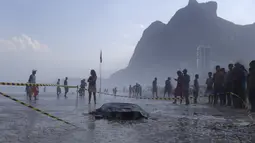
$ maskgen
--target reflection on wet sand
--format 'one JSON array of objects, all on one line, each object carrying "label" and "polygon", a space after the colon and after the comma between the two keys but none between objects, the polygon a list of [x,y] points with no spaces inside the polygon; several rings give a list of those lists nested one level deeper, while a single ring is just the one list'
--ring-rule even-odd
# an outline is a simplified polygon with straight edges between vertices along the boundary
[{"label": "reflection on wet sand", "polygon": [[[190,105],[175,105],[168,101],[139,100],[135,99],[115,98],[108,96],[104,96],[98,97],[98,104],[89,104],[86,97],[82,98],[74,96],[69,96],[68,100],[60,96],[59,99],[50,94],[40,94],[40,101],[31,104],[54,115],[70,121],[81,128],[74,128],[37,113],[32,110],[21,106],[15,103],[0,99],[0,142],[18,142],[23,143],[34,142],[38,142],[57,143],[55,142],[68,143],[72,142],[79,143],[98,143],[102,142],[107,143],[155,143],[196,142],[194,143],[217,142],[226,142],[230,141],[234,143],[237,142],[247,142],[251,141],[255,132],[253,127],[245,127],[240,125],[244,122],[251,122],[246,113],[235,113],[231,108],[222,110],[204,104]],[[92,111],[99,107],[105,102],[125,102],[137,104],[151,115],[150,119],[143,121],[122,122],[102,120],[95,120],[95,118],[87,113]],[[26,101],[25,97],[18,94],[13,94],[13,96],[21,100]]]}]

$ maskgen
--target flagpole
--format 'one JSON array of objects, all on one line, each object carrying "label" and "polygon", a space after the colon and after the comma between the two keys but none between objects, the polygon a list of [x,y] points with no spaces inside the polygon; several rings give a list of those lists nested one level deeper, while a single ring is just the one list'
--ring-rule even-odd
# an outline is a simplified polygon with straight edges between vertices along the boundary
[{"label": "flagpole", "polygon": [[102,68],[102,50],[100,50],[100,68],[99,66],[100,70],[100,89],[99,93],[100,91],[99,95],[101,95],[101,91],[102,85],[101,87],[102,83],[102,80],[101,82],[102,76],[102,70],[101,72]]},{"label": "flagpole", "polygon": [[102,80],[101,69],[102,68],[101,65],[102,65],[100,61],[100,89],[99,93],[100,91],[99,95],[101,95],[101,84],[102,86],[101,78]]}]

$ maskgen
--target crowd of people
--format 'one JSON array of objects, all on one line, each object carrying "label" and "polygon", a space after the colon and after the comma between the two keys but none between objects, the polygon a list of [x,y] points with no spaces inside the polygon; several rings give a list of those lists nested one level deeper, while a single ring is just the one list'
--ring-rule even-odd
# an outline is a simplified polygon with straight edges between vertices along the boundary
[{"label": "crowd of people", "polygon": [[209,103],[213,104],[214,105],[218,104],[218,101],[220,101],[220,105],[234,106],[232,107],[236,108],[244,108],[247,104],[247,96],[249,102],[251,106],[251,111],[254,112],[255,110],[255,106],[254,102],[255,99],[253,94],[255,93],[254,91],[255,85],[254,87],[255,79],[254,71],[255,67],[255,61],[251,61],[249,65],[249,71],[247,71],[243,65],[239,63],[231,64],[228,65],[228,70],[226,73],[225,68],[223,68],[218,65],[216,66],[216,70],[214,74],[211,72],[208,73],[208,77],[206,81],[206,83],[207,87],[206,92],[209,96]]},{"label": "crowd of people", "polygon": [[138,97],[138,96],[142,96],[142,86],[138,83],[137,82],[134,86],[130,85],[129,86],[129,96]]},{"label": "crowd of people", "polygon": [[[173,92],[173,88],[171,83],[171,79],[169,76],[165,82],[164,93],[164,98],[167,93],[169,98],[172,93],[173,93],[175,97],[174,100],[174,104],[176,104],[178,96],[179,98],[180,96],[180,103],[182,103],[184,97],[185,99],[186,105],[190,104],[189,98],[190,90],[190,77],[186,68],[182,71],[177,71],[177,79],[174,80],[178,83],[177,84],[176,87]],[[193,91],[194,99],[194,103],[197,103],[197,98],[199,91],[199,85],[198,80],[199,76],[197,75],[195,75],[194,86]],[[157,78],[155,77],[152,83],[152,94],[153,98],[158,98],[158,91]]]},{"label": "crowd of people", "polygon": [[[228,65],[228,71],[218,65],[216,66],[216,70],[214,73],[210,72],[208,73],[208,77],[206,80],[206,88],[205,95],[207,95],[209,103],[215,105],[219,103],[221,105],[232,106],[235,108],[243,108],[245,107],[247,95],[251,106],[251,111],[255,112],[255,95],[255,61],[251,61],[249,65],[249,71],[247,71],[243,65],[239,63],[231,64]],[[177,78],[173,79],[178,83],[173,91],[170,77],[167,78],[165,82],[164,93],[164,98],[167,93],[168,97],[172,94],[176,97],[173,103],[177,103],[176,102],[177,97],[180,97],[180,104],[184,98],[186,105],[190,104],[189,98],[190,92],[190,77],[186,68],[182,71],[177,71]],[[94,102],[96,105],[96,84],[97,76],[95,70],[91,70],[90,74],[91,74],[87,81],[88,82],[89,102],[90,103],[92,94],[94,98]],[[200,88],[198,80],[200,75],[196,74],[194,79],[192,91],[194,102],[196,104],[199,93]],[[129,96],[142,96],[142,86],[137,83],[133,86],[129,85]],[[27,95],[31,101],[33,95],[36,101],[39,90],[37,86],[26,86]],[[157,78],[155,78],[152,83],[152,96],[158,98],[158,91]],[[79,93],[85,94],[85,90],[87,85],[85,78],[81,82]],[[36,83],[36,70],[33,70],[31,75],[29,77],[28,83]],[[67,97],[68,89],[68,78],[66,77],[64,81],[64,96]],[[61,95],[61,90],[59,86],[57,86],[57,96]],[[117,92],[117,89],[116,88],[112,89],[115,96]],[[60,80],[59,78],[56,85],[60,85]]]},{"label": "crowd of people", "polygon": [[[245,105],[247,105],[247,100],[246,102],[247,96],[249,102],[251,106],[251,111],[255,113],[255,94],[255,78],[255,61],[251,61],[249,65],[249,71],[247,71],[243,65],[239,63],[231,64],[228,65],[228,71],[218,65],[216,66],[216,70],[214,73],[210,72],[208,73],[208,77],[206,80],[206,88],[205,95],[207,95],[209,103],[215,105],[219,104],[221,105],[232,106],[235,108],[245,108]],[[190,104],[189,98],[191,86],[190,88],[190,77],[186,68],[182,71],[177,71],[177,79],[174,80],[178,83],[173,91],[173,88],[170,81],[171,80],[170,76],[165,82],[164,93],[164,98],[167,92],[169,97],[172,92],[175,97],[174,103],[176,103],[177,97],[180,97],[180,104],[184,98],[186,105]],[[198,80],[200,75],[196,74],[193,82],[192,91],[194,103],[197,103],[197,99],[199,95],[200,91],[200,86]],[[152,83],[152,96],[158,98],[158,93],[157,78],[155,78]]]},{"label": "crowd of people", "polygon": [[[255,77],[255,61],[251,61],[249,65],[249,71],[247,71],[243,65],[239,63],[231,64],[228,65],[228,72],[224,68],[218,65],[216,66],[216,70],[214,73],[210,72],[208,73],[208,77],[206,80],[206,85],[205,96],[208,96],[208,100],[210,104],[217,105],[217,104],[221,105],[232,106],[235,108],[244,108],[246,103],[247,103],[246,99],[248,96],[248,100],[251,106],[251,111],[255,112],[255,94]],[[178,83],[174,89],[171,83],[171,78],[169,77],[166,79],[164,89],[164,98],[167,94],[169,98],[172,93],[175,98],[174,103],[177,103],[176,99],[180,96],[180,104],[185,99],[186,105],[190,104],[189,97],[191,93],[193,96],[194,103],[197,103],[197,99],[200,93],[201,88],[199,82],[199,75],[197,74],[195,75],[193,83],[191,89],[190,82],[190,77],[186,68],[182,71],[177,71],[177,79],[174,80]],[[138,83],[133,86],[129,85],[129,95],[137,96],[142,94],[142,86]],[[158,90],[159,88],[157,82],[157,77],[155,77],[152,83],[152,94],[153,98],[158,98]]]}]

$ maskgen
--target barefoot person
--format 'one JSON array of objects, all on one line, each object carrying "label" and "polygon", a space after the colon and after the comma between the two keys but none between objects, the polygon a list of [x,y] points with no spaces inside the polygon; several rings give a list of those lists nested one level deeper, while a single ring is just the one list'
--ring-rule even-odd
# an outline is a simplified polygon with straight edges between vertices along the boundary
[{"label": "barefoot person", "polygon": [[91,75],[88,80],[89,85],[88,89],[89,95],[89,103],[90,105],[91,97],[92,93],[94,98],[94,102],[96,105],[96,84],[97,76],[95,70],[91,70],[90,75],[91,73]]}]

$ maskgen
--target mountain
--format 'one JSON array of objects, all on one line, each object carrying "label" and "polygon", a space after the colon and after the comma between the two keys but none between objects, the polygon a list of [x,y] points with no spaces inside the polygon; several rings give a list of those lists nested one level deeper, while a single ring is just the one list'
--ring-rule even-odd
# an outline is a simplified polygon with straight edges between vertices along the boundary
[{"label": "mountain", "polygon": [[190,0],[187,6],[178,10],[167,24],[157,21],[153,22],[143,33],[141,38],[137,44],[134,52],[128,66],[124,69],[118,71],[110,76],[110,82],[123,83],[127,84],[136,82],[147,83],[151,84],[151,82],[154,77],[159,77],[162,82],[167,76],[176,76],[176,70],[186,68],[193,73],[197,71],[195,70],[196,64],[196,49],[200,44],[211,46],[211,60],[224,66],[230,61],[242,60],[244,63],[254,58],[255,46],[255,24],[245,25],[237,25],[229,21],[223,19],[217,16],[217,3],[212,1],[204,3],[199,3],[195,0]]}]

